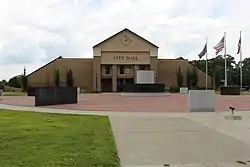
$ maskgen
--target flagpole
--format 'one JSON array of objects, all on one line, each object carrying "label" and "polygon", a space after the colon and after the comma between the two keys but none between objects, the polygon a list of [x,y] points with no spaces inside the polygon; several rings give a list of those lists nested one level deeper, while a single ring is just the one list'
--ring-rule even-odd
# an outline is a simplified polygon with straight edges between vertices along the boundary
[{"label": "flagpole", "polygon": [[224,45],[225,57],[224,55],[225,63],[225,73],[224,86],[227,87],[227,60],[226,53],[227,55],[226,50],[226,31],[224,34]]},{"label": "flagpole", "polygon": [[208,83],[208,77],[207,79],[208,71],[208,61],[207,63],[208,59],[208,54],[207,47],[208,49],[207,44],[207,36],[206,39],[206,89],[207,91]]},{"label": "flagpole", "polygon": [[242,43],[241,34],[241,30],[240,33],[240,87],[242,92],[242,84],[243,80],[242,69]]}]

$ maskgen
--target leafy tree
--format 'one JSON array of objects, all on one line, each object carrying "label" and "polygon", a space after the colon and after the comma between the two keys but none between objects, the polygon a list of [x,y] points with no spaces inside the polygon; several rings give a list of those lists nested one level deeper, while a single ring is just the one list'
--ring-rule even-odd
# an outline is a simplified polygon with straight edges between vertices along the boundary
[{"label": "leafy tree", "polygon": [[60,74],[59,69],[56,69],[54,73],[54,83],[56,87],[60,87]]},{"label": "leafy tree", "polygon": [[8,85],[12,87],[19,88],[21,88],[22,84],[21,85],[22,76],[20,75],[16,75],[18,76],[15,76],[9,79]]},{"label": "leafy tree", "polygon": [[[250,76],[249,78],[250,74],[250,58],[245,58],[242,62],[242,67],[243,79],[242,77],[243,81],[243,85],[246,86],[250,86]],[[240,67],[240,64],[239,65]]]},{"label": "leafy tree", "polygon": [[177,81],[179,88],[183,86],[183,75],[180,67],[179,67],[176,73],[177,79]]},{"label": "leafy tree", "polygon": [[66,83],[68,87],[73,87],[74,85],[73,73],[71,69],[69,70],[67,70],[66,73]]},{"label": "leafy tree", "polygon": [[7,85],[7,81],[6,80],[2,80],[1,82],[0,80],[0,89],[4,89],[4,86]]},{"label": "leafy tree", "polygon": [[4,88],[4,86],[2,82],[0,84],[0,90],[3,90]]},{"label": "leafy tree", "polygon": [[1,80],[3,81],[0,81],[3,85],[7,85],[9,83],[5,80]]},{"label": "leafy tree", "polygon": [[[212,77],[213,77],[213,79],[214,87],[217,88],[219,87],[222,81],[224,81],[225,69],[225,62],[224,55],[218,55],[217,57],[210,59],[208,59],[208,75]],[[239,63],[236,63],[234,57],[230,56],[232,55],[227,55],[227,73],[228,79],[227,77],[228,83],[228,85],[239,85],[240,83],[239,69],[240,69]],[[206,72],[206,60],[194,60],[190,62],[190,63],[194,64],[197,68],[204,72]]]}]

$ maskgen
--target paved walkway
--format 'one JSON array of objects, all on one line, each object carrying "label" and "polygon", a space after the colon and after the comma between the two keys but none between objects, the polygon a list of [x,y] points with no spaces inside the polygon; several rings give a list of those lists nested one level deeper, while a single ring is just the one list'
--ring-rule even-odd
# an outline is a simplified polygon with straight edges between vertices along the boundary
[{"label": "paved walkway", "polygon": [[[188,112],[188,95],[182,94],[177,94],[163,93],[163,95],[142,97],[134,96],[123,96],[119,93],[113,93],[109,94],[78,94],[78,103],[74,104],[58,105],[50,106],[51,108],[68,109],[74,110],[99,111],[123,111],[129,112],[133,111],[138,112],[163,112],[167,113],[172,112]],[[216,95],[216,99],[215,109],[218,111],[227,111],[229,106],[235,106],[238,111],[250,111],[250,95],[234,96],[226,96]],[[9,97],[5,96],[0,98],[0,103],[5,104],[27,106],[34,106],[35,101],[34,97],[26,96],[11,96]]]},{"label": "paved walkway", "polygon": [[[0,104],[0,108],[8,109],[23,110],[42,112],[71,114],[105,115],[109,116],[116,142],[119,156],[121,160],[122,167],[161,167],[165,164],[171,165],[173,167],[192,167],[203,167],[208,166],[213,167],[217,166],[224,167],[250,166],[250,152],[250,113],[246,112],[236,112],[244,118],[240,121],[230,121],[225,119],[224,115],[230,114],[226,112],[220,113],[150,113],[118,112],[97,112],[55,109],[28,107],[21,107],[4,105]],[[243,161],[249,164],[243,165],[235,161]]]}]

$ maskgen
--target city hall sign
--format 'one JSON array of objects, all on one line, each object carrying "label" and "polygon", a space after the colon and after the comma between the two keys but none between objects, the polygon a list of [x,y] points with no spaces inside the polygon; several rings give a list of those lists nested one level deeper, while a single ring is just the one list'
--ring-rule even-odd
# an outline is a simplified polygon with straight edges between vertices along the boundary
[{"label": "city hall sign", "polygon": [[118,61],[127,60],[130,61],[128,60],[134,61],[139,60],[139,57],[137,56],[113,56],[113,60]]},{"label": "city hall sign", "polygon": [[132,54],[124,53],[113,53],[107,52],[109,53],[103,53],[101,57],[101,64],[150,64],[150,58],[149,54],[142,52],[140,54],[140,52]]}]

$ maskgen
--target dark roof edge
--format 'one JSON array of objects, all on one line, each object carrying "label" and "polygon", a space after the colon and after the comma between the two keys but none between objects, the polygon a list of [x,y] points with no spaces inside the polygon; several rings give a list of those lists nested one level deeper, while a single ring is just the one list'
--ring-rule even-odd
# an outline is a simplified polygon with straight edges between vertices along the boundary
[{"label": "dark roof edge", "polygon": [[106,39],[101,42],[100,42],[92,47],[94,48],[107,41],[111,39],[117,35],[123,32],[124,31],[128,31],[134,35],[142,39],[148,43],[152,45],[157,48],[160,48],[158,46],[149,41],[135,33],[127,28],[124,29],[118,32]]},{"label": "dark roof edge", "polygon": [[46,64],[34,71],[28,75],[27,76],[28,78],[31,74],[32,75],[42,69],[56,61],[56,60],[61,59],[62,59],[62,56],[60,56],[58,57]]}]

